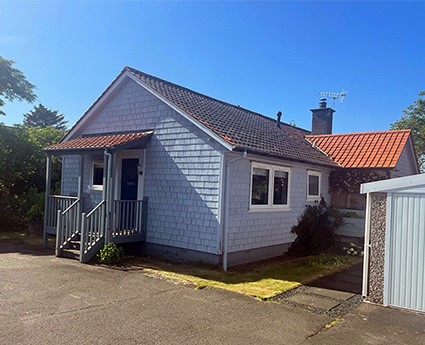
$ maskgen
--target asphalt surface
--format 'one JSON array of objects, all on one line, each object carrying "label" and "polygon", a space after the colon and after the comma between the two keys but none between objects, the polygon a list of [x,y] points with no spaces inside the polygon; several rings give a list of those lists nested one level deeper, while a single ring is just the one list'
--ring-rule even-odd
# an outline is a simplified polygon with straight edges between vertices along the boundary
[{"label": "asphalt surface", "polygon": [[333,320],[329,316],[319,315],[282,304],[260,301],[234,293],[213,289],[199,290],[147,275],[143,270],[122,271],[81,264],[73,260],[56,258],[48,252],[0,243],[0,344],[50,344],[65,343],[88,344],[267,344],[365,344],[369,342],[356,342],[360,335],[362,340],[367,340],[370,333],[371,344],[404,343],[397,340],[417,341],[413,344],[425,344],[424,331],[425,319],[422,315],[366,305],[348,315],[346,320],[328,330],[323,327]]}]

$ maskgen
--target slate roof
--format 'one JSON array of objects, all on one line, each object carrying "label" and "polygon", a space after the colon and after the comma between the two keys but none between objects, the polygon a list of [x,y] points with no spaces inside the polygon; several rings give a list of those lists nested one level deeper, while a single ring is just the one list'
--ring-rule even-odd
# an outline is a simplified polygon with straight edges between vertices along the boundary
[{"label": "slate roof", "polygon": [[120,134],[100,135],[89,136],[81,137],[73,139],[53,145],[46,147],[45,151],[49,152],[64,151],[70,151],[93,150],[103,149],[107,148],[112,149],[118,149],[123,146],[126,145],[126,146],[132,143],[136,144],[145,139],[149,139],[153,132],[154,131],[146,131],[144,132],[140,132]]},{"label": "slate roof", "polygon": [[336,167],[338,165],[325,154],[311,145],[303,136],[311,132],[282,123],[281,128],[276,127],[276,120],[248,110],[210,97],[172,83],[147,74],[130,67],[125,67],[123,72],[127,71],[131,73],[180,109],[204,125],[234,147],[235,150],[242,151],[246,150],[250,153],[254,153],[305,162]]},{"label": "slate roof", "polygon": [[343,134],[317,135],[308,135],[305,137],[322,150],[331,156],[337,163],[346,168],[395,168],[395,167],[410,136],[410,130],[393,130],[389,131],[368,132]]}]

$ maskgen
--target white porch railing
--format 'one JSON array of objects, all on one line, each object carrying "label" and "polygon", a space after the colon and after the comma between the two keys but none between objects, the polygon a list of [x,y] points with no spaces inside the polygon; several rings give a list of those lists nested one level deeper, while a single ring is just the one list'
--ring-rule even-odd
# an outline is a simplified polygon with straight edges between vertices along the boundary
[{"label": "white porch railing", "polygon": [[73,239],[73,237],[77,235],[79,231],[80,215],[80,199],[78,198],[63,211],[59,209],[57,212],[57,220],[56,243],[56,256],[61,256],[61,251],[67,243]]},{"label": "white porch railing", "polygon": [[81,231],[80,258],[80,262],[86,262],[90,260],[99,249],[103,246],[105,238],[106,230],[106,202],[103,200],[90,212],[86,215],[85,213],[82,214]]},{"label": "white porch railing", "polygon": [[54,234],[56,233],[58,216],[58,210],[65,210],[79,198],[77,197],[68,196],[54,195],[48,195],[47,200],[47,206],[45,209],[45,216],[46,222],[45,224],[46,228],[45,230],[47,233]]},{"label": "white porch railing", "polygon": [[[87,262],[95,255],[105,242],[124,243],[143,241],[146,239],[148,198],[141,200],[116,200],[109,204],[104,200],[99,203],[88,213],[81,213],[82,207],[82,203],[81,199],[75,197],[49,196],[49,207],[46,211],[47,218],[45,223],[51,227],[56,226],[55,230],[56,236],[56,255],[61,256],[68,250],[80,244],[80,262]],[[53,212],[57,214],[53,218]]]}]

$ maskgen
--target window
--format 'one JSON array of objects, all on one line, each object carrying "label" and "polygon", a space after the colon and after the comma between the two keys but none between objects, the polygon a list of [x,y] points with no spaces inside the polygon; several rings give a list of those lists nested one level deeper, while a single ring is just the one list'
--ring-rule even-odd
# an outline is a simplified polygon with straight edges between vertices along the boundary
[{"label": "window", "polygon": [[271,209],[288,208],[289,204],[289,183],[290,169],[282,167],[256,163],[252,163],[251,194],[250,209]]},{"label": "window", "polygon": [[100,189],[100,191],[103,187],[103,177],[104,169],[103,162],[93,162],[92,175],[92,188],[95,189]]},{"label": "window", "polygon": [[320,198],[320,190],[321,174],[320,172],[312,171],[308,171],[307,178],[307,199],[312,200],[316,200]]}]

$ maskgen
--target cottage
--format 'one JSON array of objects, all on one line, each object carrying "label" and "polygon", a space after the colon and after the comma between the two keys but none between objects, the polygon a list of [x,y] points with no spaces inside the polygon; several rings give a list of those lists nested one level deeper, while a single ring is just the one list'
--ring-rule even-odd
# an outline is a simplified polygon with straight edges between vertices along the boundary
[{"label": "cottage", "polygon": [[[313,133],[281,122],[279,113],[277,120],[210,97],[128,67],[125,68],[72,128],[59,144],[47,147],[47,189],[45,227],[45,240],[48,234],[56,234],[56,252],[59,256],[71,252],[76,245],[81,245],[75,255],[83,262],[89,260],[105,242],[136,243],[140,251],[149,254],[220,264],[226,269],[230,265],[280,255],[287,249],[295,237],[290,231],[307,204],[312,205],[322,197],[329,202],[329,174],[345,166],[320,146],[321,134],[330,134],[333,110],[323,100],[318,109],[313,109]],[[60,196],[50,195],[50,168],[52,155],[62,156],[62,190]],[[403,132],[407,139],[397,145],[416,173],[415,162],[406,146],[410,141],[410,133]],[[397,168],[403,154],[399,154],[389,169]],[[389,150],[383,148],[383,156]]]}]

